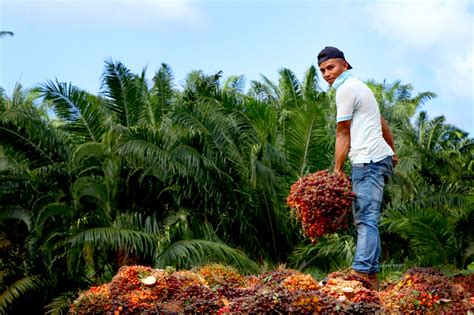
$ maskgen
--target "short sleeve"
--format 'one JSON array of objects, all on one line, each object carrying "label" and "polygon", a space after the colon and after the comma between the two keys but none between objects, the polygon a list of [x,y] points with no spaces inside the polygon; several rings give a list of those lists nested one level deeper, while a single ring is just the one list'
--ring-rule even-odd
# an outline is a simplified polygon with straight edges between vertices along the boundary
[{"label": "short sleeve", "polygon": [[336,93],[337,121],[338,122],[344,121],[351,120],[355,108],[358,101],[357,93],[349,86],[344,85],[337,89]]}]

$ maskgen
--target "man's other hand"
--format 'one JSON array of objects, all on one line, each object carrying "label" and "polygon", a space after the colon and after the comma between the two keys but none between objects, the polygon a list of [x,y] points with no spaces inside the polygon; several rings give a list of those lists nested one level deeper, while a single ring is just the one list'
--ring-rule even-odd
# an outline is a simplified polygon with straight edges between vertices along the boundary
[{"label": "man's other hand", "polygon": [[397,166],[398,162],[398,158],[396,154],[392,156],[392,163],[394,168]]}]

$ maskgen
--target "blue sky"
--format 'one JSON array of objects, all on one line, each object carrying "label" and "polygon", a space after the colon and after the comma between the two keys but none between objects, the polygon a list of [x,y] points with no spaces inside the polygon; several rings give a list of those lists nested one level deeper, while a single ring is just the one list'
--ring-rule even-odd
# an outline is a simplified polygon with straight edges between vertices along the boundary
[{"label": "blue sky", "polygon": [[28,88],[52,79],[68,82],[93,93],[99,92],[104,60],[111,58],[122,62],[136,74],[146,67],[149,79],[163,62],[171,66],[178,86],[191,70],[201,70],[210,75],[222,69],[224,77],[243,74],[248,81],[260,79],[260,74],[276,81],[280,68],[289,68],[301,79],[308,68],[315,63],[315,56],[326,44],[342,49],[360,79],[392,82],[400,79],[405,84],[412,84],[415,92],[433,91],[439,96],[423,106],[431,118],[442,115],[451,123],[469,132],[471,136],[474,132],[474,2],[467,0],[392,0],[388,1],[338,0],[171,0],[0,0],[0,30],[14,32],[15,36],[0,38],[0,85],[9,95],[17,82]]}]

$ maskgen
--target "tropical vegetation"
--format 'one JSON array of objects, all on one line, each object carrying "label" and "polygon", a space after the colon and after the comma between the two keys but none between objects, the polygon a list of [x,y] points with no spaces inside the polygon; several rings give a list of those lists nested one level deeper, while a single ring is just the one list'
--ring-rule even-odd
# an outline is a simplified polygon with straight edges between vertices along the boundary
[{"label": "tropical vegetation", "polygon": [[[108,59],[102,78],[101,92],[95,95],[69,83],[50,81],[29,90],[18,84],[9,96],[2,88],[0,95],[0,313],[65,313],[79,291],[111,280],[121,266],[137,264],[161,268],[187,269],[211,263],[225,263],[246,274],[269,270],[282,263],[318,277],[349,266],[353,257],[355,232],[351,229],[324,237],[315,245],[303,236],[301,229],[285,202],[291,186],[297,179],[311,172],[332,168],[335,125],[334,93],[321,90],[315,66],[309,67],[301,82],[290,69],[280,69],[277,83],[265,77],[247,84],[242,76],[223,77],[221,72],[209,75],[199,71],[190,72],[183,85],[177,86],[170,67],[163,63],[149,81],[145,71],[133,73],[122,63]],[[369,85],[376,95],[382,113],[391,126],[396,142],[399,165],[386,191],[381,222],[384,270],[399,272],[411,266],[440,266],[453,272],[465,269],[474,261],[473,137],[440,117],[429,118],[422,106],[436,95],[430,91],[414,95],[412,85],[369,81]]]}]

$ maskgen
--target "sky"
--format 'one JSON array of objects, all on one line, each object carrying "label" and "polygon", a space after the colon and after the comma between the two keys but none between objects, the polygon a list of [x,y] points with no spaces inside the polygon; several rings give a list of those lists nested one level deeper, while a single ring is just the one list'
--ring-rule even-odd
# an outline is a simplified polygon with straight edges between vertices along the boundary
[{"label": "sky", "polygon": [[[147,78],[151,79],[163,62],[169,65],[173,71],[177,86],[182,85],[188,73],[196,69],[210,75],[222,70],[224,78],[235,75],[244,75],[248,86],[251,80],[260,80],[262,75],[276,82],[280,69],[287,68],[293,71],[301,81],[311,64],[317,66],[316,55],[324,46],[335,46],[343,51],[355,74],[363,80],[391,83],[396,81],[413,86],[413,95],[427,91],[436,93],[437,98],[424,104],[422,108],[431,119],[443,114],[448,122],[474,135],[474,1],[468,0],[312,0],[63,0],[0,0],[0,31],[12,31],[14,35],[0,38],[0,84],[9,96],[17,83],[29,89],[52,79],[67,82],[93,93],[100,93],[101,79],[106,60],[120,61],[135,74],[146,68]],[[329,87],[321,79],[321,85],[325,91]]]}]

